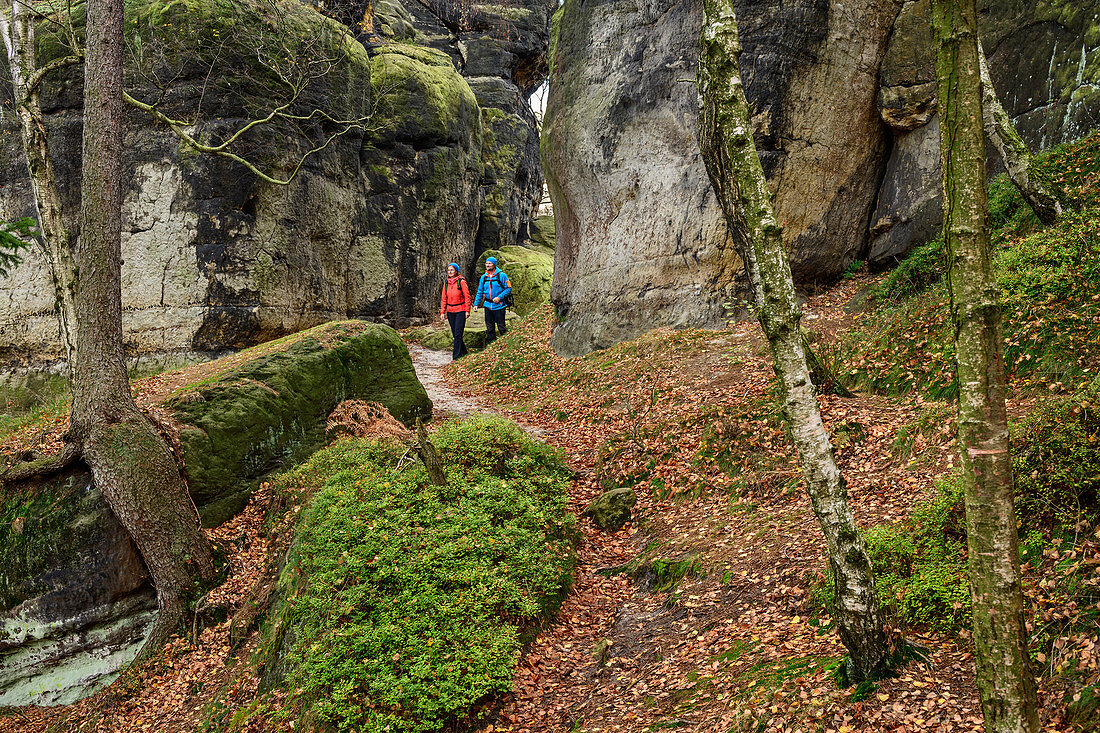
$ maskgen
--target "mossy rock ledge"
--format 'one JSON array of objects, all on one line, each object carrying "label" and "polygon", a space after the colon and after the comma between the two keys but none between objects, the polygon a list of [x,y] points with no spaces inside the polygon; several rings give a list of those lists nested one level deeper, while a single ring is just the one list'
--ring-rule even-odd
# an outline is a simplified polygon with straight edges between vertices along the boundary
[{"label": "mossy rock ledge", "polygon": [[195,386],[165,404],[182,425],[180,436],[188,485],[205,527],[216,526],[243,509],[261,477],[275,469],[303,459],[325,442],[323,421],[338,403],[349,398],[380,402],[397,419],[408,425],[431,416],[432,404],[416,375],[406,346],[394,330],[384,325],[350,321],[323,325],[282,350],[259,357],[221,376],[213,383]]},{"label": "mossy rock ledge", "polygon": [[66,705],[91,694],[115,679],[116,673],[136,655],[150,628],[156,612],[156,599],[139,553],[95,487],[90,473],[81,466],[45,481],[0,490],[0,707],[27,705]]},{"label": "mossy rock ledge", "polygon": [[[140,554],[103,499],[87,469],[81,465],[61,475],[0,489],[0,706],[68,704],[92,694],[110,682],[140,649],[156,614],[156,598]],[[325,441],[323,420],[344,398],[377,401],[406,424],[431,416],[432,404],[415,375],[407,348],[392,328],[377,324],[348,321],[331,323],[256,348],[253,359],[246,352],[230,357],[242,364],[218,374],[219,361],[202,365],[217,376],[180,387],[177,395],[162,404],[179,420],[184,467],[195,502],[207,527],[219,524],[243,509],[262,475],[305,458]]]}]

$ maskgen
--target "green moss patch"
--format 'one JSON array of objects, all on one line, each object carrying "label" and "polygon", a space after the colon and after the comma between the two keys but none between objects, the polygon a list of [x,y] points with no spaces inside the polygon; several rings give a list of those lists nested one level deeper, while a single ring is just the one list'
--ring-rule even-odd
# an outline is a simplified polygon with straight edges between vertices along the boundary
[{"label": "green moss patch", "polygon": [[324,442],[323,419],[344,399],[362,399],[380,402],[398,419],[408,423],[431,414],[431,403],[415,375],[407,349],[394,330],[382,325],[354,323],[343,329],[339,324],[295,340],[283,350],[267,353],[165,403],[182,425],[180,438],[190,490],[206,526],[215,526],[241,510],[251,495],[256,479],[277,467],[299,460]]},{"label": "green moss patch", "polygon": [[487,250],[480,259],[476,276],[471,282],[471,288],[476,289],[478,280],[484,272],[484,260],[490,256],[497,258],[499,268],[507,274],[512,284],[515,306],[514,310],[520,315],[526,315],[542,304],[549,302],[550,290],[552,283],[554,262],[553,255],[542,250],[513,245],[506,245],[497,250]]},{"label": "green moss patch", "polygon": [[[1090,382],[1100,369],[1100,234],[1100,133],[1049,152],[1041,163],[1048,174],[1068,192],[1072,206],[1055,226],[1042,228],[1011,183],[1002,177],[991,185],[991,215],[993,223],[993,268],[1000,290],[1003,312],[1004,354],[1009,377],[1022,385],[1070,392]],[[954,346],[948,287],[944,280],[945,256],[940,241],[917,248],[877,289],[874,296],[880,306],[864,316],[831,357],[839,376],[856,386],[891,395],[918,391],[933,399],[952,398],[957,394],[954,372]]]},{"label": "green moss patch", "polygon": [[568,586],[574,562],[575,528],[566,508],[570,473],[556,451],[531,439],[517,426],[495,417],[443,424],[433,438],[447,472],[447,486],[433,486],[420,463],[398,470],[405,447],[355,440],[337,442],[276,483],[291,502],[304,502],[297,537],[278,583],[282,601],[267,628],[270,686],[290,691],[287,712],[325,729],[365,731],[438,731],[468,718],[479,704],[510,689],[525,630],[558,606]]},{"label": "green moss patch", "polygon": [[554,255],[556,244],[556,222],[554,216],[539,216],[531,221],[531,239],[534,245],[534,249],[544,252],[552,257]]}]

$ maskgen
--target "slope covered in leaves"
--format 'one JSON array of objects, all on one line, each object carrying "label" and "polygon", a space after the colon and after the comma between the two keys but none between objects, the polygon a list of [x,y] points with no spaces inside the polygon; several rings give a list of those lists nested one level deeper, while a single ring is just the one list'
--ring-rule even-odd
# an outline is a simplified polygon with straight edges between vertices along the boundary
[{"label": "slope covered in leaves", "polygon": [[[545,428],[550,441],[565,448],[581,474],[572,498],[577,509],[607,488],[632,485],[639,493],[638,520],[619,533],[602,535],[586,521],[577,592],[565,603],[563,622],[541,635],[516,680],[516,698],[501,714],[502,730],[652,730],[669,726],[705,730],[981,730],[970,647],[961,511],[954,475],[953,406],[918,394],[820,398],[858,520],[868,534],[880,575],[880,590],[910,639],[928,648],[929,659],[870,689],[838,690],[831,674],[844,652],[830,627],[823,545],[776,411],[766,350],[754,324],[738,324],[725,331],[654,332],[628,344],[573,360],[560,360],[546,347],[551,317],[545,312],[529,319],[490,349],[447,368],[451,382]],[[1028,529],[1027,597],[1034,624],[1033,644],[1048,731],[1087,729],[1098,666],[1096,517],[1078,511],[1069,527],[1070,539],[1036,514]],[[1073,464],[1095,437],[1089,404],[1047,396],[1015,400],[1016,428],[1019,472]],[[829,342],[846,333],[852,320],[843,307],[882,279],[860,275],[808,303],[806,323]],[[1070,491],[1061,506],[1090,502],[1090,489],[1051,474],[1032,479],[1032,500]],[[1070,413],[1083,418],[1066,433],[1051,426]]]}]

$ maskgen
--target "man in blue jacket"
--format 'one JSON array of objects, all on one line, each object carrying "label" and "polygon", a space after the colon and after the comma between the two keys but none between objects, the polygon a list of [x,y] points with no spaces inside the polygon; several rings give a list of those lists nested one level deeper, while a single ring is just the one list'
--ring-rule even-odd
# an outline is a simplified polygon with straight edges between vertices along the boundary
[{"label": "man in blue jacket", "polygon": [[486,336],[488,344],[496,339],[496,330],[499,329],[500,335],[505,335],[507,331],[505,320],[508,296],[512,293],[509,280],[506,274],[497,268],[497,261],[495,257],[488,257],[485,264],[485,273],[481,277],[472,308],[476,311],[483,303],[485,307]]}]

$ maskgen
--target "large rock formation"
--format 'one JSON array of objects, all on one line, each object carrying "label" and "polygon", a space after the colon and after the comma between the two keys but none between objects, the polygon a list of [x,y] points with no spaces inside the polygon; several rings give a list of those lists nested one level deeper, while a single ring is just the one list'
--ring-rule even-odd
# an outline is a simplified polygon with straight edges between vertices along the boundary
[{"label": "large rock formation", "polygon": [[[227,4],[146,0],[128,8],[128,34],[143,37],[146,57],[165,56],[164,68],[135,66],[130,78],[137,98],[163,100],[166,113],[190,120],[202,104],[202,139],[215,140],[278,103],[279,88],[261,66],[256,46],[259,29],[297,55],[310,47],[342,58],[335,68],[307,88],[294,109],[304,114],[318,108],[341,120],[371,114],[364,129],[351,131],[309,158],[290,186],[271,185],[229,160],[192,153],[168,129],[135,110],[129,113],[126,150],[129,187],[124,207],[124,324],[132,353],[217,352],[246,346],[336,318],[359,317],[399,322],[432,315],[447,261],[471,264],[479,250],[514,243],[534,211],[541,189],[536,126],[526,97],[544,65],[548,22],[544,5],[480,8],[482,31],[456,34],[416,0],[382,0],[369,15],[353,14],[362,45],[334,22],[295,0],[279,0],[280,14],[264,14],[256,0],[232,0]],[[44,265],[36,253],[0,283],[0,364],[10,367],[60,359],[52,292]],[[78,71],[48,81],[43,102],[65,205],[74,223],[79,197],[81,84]],[[279,176],[287,175],[303,153],[336,130],[333,124],[306,122],[250,133],[238,150]],[[0,216],[34,215],[25,166],[17,144],[0,147]],[[19,138],[10,116],[2,118],[0,132],[10,142]],[[375,29],[360,34],[358,19]],[[155,74],[171,78],[160,89]],[[498,40],[494,28],[508,27]]]},{"label": "large rock formation", "polygon": [[[735,293],[740,265],[697,149],[695,73],[702,17],[701,0],[662,0],[647,6],[627,6],[611,2],[566,2],[556,26],[552,79],[542,154],[559,228],[553,299],[562,319],[551,343],[567,356],[607,346],[656,326],[718,325]],[[745,53],[742,58],[748,96],[754,107],[757,144],[776,197],[777,214],[784,224],[795,274],[803,283],[836,275],[861,254],[888,140],[877,110],[877,70],[900,0],[864,0],[845,4],[806,0],[778,5],[757,0],[736,2]]]},{"label": "large rock formation", "polygon": [[494,5],[490,4],[451,2],[424,3],[413,0],[382,0],[374,5],[375,27],[382,37],[415,42],[447,53],[467,81],[483,111],[485,172],[481,180],[483,201],[477,226],[476,253],[516,243],[541,195],[543,183],[538,147],[538,129],[528,98],[546,78],[549,17],[549,3],[532,0]]},{"label": "large rock formation", "polygon": [[[81,467],[54,478],[0,487],[0,706],[68,704],[101,688],[137,653],[154,618],[157,603],[141,556],[105,502],[87,470]],[[395,331],[383,325],[353,321],[332,323],[232,357],[230,362],[210,362],[182,375],[195,383],[164,390],[176,396],[160,405],[160,413],[178,436],[178,447],[192,497],[206,526],[218,525],[242,510],[262,476],[305,458],[325,442],[324,420],[341,399],[359,399],[379,403],[394,417],[408,423],[431,416],[432,405],[415,374],[407,348]]]},{"label": "large rock formation", "polygon": [[[735,282],[741,270],[700,160],[696,136],[695,70],[702,0],[659,0],[648,5],[568,0],[554,22],[551,92],[544,126],[543,161],[559,227],[553,297],[561,319],[551,343],[566,356],[604,347],[657,326],[719,325],[726,304],[739,298]],[[735,0],[744,51],[741,60],[761,158],[770,181],[796,279],[806,287],[836,277],[854,260],[893,258],[935,231],[939,218],[938,144],[926,0],[796,0],[779,4],[760,0]],[[1037,148],[1077,137],[1099,121],[1100,66],[1095,59],[1097,4],[1053,1],[983,0],[983,31],[996,86],[1025,135]]]},{"label": "large rock formation", "polygon": [[[1020,0],[985,0],[980,3],[980,31],[999,98],[1032,151],[1078,139],[1100,123],[1100,41],[1097,3],[1048,0],[1027,3]],[[879,193],[867,258],[874,264],[890,264],[914,246],[938,235],[942,220],[938,128],[928,0],[907,0],[897,19],[880,72],[880,104],[882,117],[893,133],[894,144]],[[1000,170],[1000,161],[991,160],[991,171]]]}]

